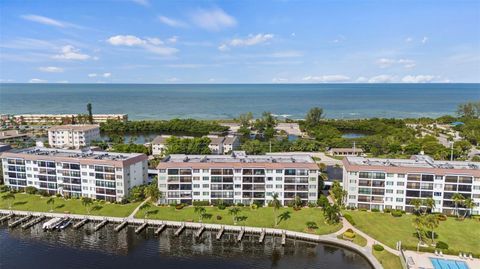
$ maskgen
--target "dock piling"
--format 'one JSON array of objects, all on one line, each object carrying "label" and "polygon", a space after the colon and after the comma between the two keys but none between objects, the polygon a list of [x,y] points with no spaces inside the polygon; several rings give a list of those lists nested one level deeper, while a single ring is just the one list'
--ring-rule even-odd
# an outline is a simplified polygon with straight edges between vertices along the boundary
[{"label": "dock piling", "polygon": [[205,229],[205,226],[202,225],[202,227],[196,231],[195,236],[195,237],[199,238]]},{"label": "dock piling", "polygon": [[8,225],[9,228],[13,228],[20,224],[21,223],[22,223],[28,220],[33,216],[31,215],[27,215],[13,222]]},{"label": "dock piling", "polygon": [[161,233],[166,227],[166,224],[162,224],[161,226],[154,231],[154,234],[157,235]]},{"label": "dock piling", "polygon": [[105,218],[103,221],[98,224],[94,227],[94,230],[97,231],[107,224],[108,222],[107,218],[106,220]]},{"label": "dock piling", "polygon": [[240,232],[237,237],[237,242],[241,241],[243,237],[245,232],[244,228],[243,227],[240,231]]},{"label": "dock piling", "polygon": [[122,221],[119,225],[117,225],[114,229],[115,232],[119,232],[121,230],[128,224],[127,220]]},{"label": "dock piling", "polygon": [[135,229],[135,233],[137,234],[141,232],[143,229],[147,227],[148,223],[146,222],[144,222],[144,223],[139,226],[139,227]]},{"label": "dock piling", "polygon": [[221,226],[221,229],[217,232],[216,236],[216,240],[220,240],[222,235],[224,231],[224,226]]},{"label": "dock piling", "polygon": [[31,227],[36,224],[40,223],[41,221],[45,219],[45,216],[43,215],[40,216],[26,223],[21,226],[24,229],[26,229]]},{"label": "dock piling", "polygon": [[78,229],[88,222],[89,220],[88,218],[84,218],[84,219],[80,221],[73,225],[74,230],[75,229]]},{"label": "dock piling", "polygon": [[177,230],[175,233],[175,236],[179,236],[184,229],[185,227],[185,223],[182,223],[182,224]]}]

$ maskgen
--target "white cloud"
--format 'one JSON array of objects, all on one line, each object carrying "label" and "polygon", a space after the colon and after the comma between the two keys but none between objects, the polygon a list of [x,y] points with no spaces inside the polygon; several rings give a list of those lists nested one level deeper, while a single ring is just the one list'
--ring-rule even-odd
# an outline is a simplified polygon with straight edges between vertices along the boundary
[{"label": "white cloud", "polygon": [[411,37],[407,37],[405,40],[406,43],[409,43],[413,41],[413,38]]},{"label": "white cloud", "polygon": [[87,75],[87,76],[91,78],[96,77],[97,77],[97,74],[95,73],[91,73]]},{"label": "white cloud", "polygon": [[429,38],[425,36],[424,36],[421,42],[422,44],[426,44],[428,42]]},{"label": "white cloud", "polygon": [[361,83],[369,82],[367,81],[369,80],[365,77],[361,76],[357,78],[356,81],[356,82]]},{"label": "white cloud", "polygon": [[150,3],[149,0],[132,0],[132,2],[133,2],[140,5],[148,7],[149,5],[150,7]]},{"label": "white cloud", "polygon": [[54,83],[60,83],[65,84],[70,82],[66,80],[60,80],[62,81],[57,81]]},{"label": "white cloud", "polygon": [[390,83],[394,81],[395,77],[390,75],[380,75],[372,77],[367,81],[370,83]]},{"label": "white cloud", "polygon": [[432,82],[433,79],[435,79],[435,76],[431,75],[408,75],[402,78],[402,82],[407,83],[425,83]]},{"label": "white cloud", "polygon": [[179,80],[179,79],[175,77],[170,77],[172,78],[167,78],[166,81],[169,82],[178,82]]},{"label": "white cloud", "polygon": [[46,25],[64,28],[69,26],[69,24],[56,20],[46,17],[37,15],[29,14],[27,15],[22,15],[21,18],[34,22],[35,22]]},{"label": "white cloud", "polygon": [[43,72],[54,73],[60,73],[64,71],[64,69],[59,67],[49,66],[45,67],[39,67],[38,69]]},{"label": "white cloud", "polygon": [[350,79],[350,77],[343,75],[325,75],[321,76],[307,76],[301,79],[304,81],[311,82],[321,82],[325,83],[330,82],[348,82]]},{"label": "white cloud", "polygon": [[190,15],[192,20],[197,26],[210,31],[218,31],[227,28],[231,27],[236,26],[237,23],[235,18],[228,14],[220,8],[215,8],[207,10],[200,9]]},{"label": "white cloud", "polygon": [[262,34],[261,33],[254,35],[250,35],[246,38],[243,39],[239,38],[235,38],[231,40],[220,45],[218,48],[220,51],[224,51],[228,50],[229,47],[240,47],[251,46],[259,44],[264,43],[274,38],[274,34]]},{"label": "white cloud", "polygon": [[178,37],[177,36],[173,36],[167,39],[168,42],[173,44],[177,42],[178,41]]},{"label": "white cloud", "polygon": [[116,35],[118,36],[113,36],[108,39],[107,42],[115,46],[122,46],[120,45],[127,46],[133,46],[142,45],[146,43],[146,41],[139,38],[135,36],[131,35]]},{"label": "white cloud", "polygon": [[36,78],[33,78],[29,80],[29,83],[46,83],[49,81],[45,80]]},{"label": "white cloud", "polygon": [[80,51],[81,50],[77,49],[71,45],[66,45],[61,48],[61,54],[54,55],[53,57],[54,59],[67,60],[86,60],[92,57],[88,55],[80,53]]},{"label": "white cloud", "polygon": [[410,69],[415,67],[416,65],[415,61],[410,59],[397,59],[381,58],[377,60],[376,63],[380,68],[387,68],[393,66],[397,64],[401,65],[405,68]]},{"label": "white cloud", "polygon": [[107,38],[107,42],[115,46],[141,47],[153,53],[158,54],[164,56],[169,56],[175,54],[179,50],[171,47],[164,46],[164,42],[158,38],[147,38],[143,39],[132,35],[116,35],[118,36],[113,36],[108,39]]},{"label": "white cloud", "polygon": [[107,73],[103,73],[103,75],[101,75],[105,78],[107,78],[111,77],[112,74],[108,72]]},{"label": "white cloud", "polygon": [[289,81],[287,78],[273,78],[272,81],[274,83],[285,83]]},{"label": "white cloud", "polygon": [[162,23],[171,27],[185,27],[189,26],[184,22],[179,20],[174,19],[164,16],[160,16],[162,15],[158,16],[158,20]]}]

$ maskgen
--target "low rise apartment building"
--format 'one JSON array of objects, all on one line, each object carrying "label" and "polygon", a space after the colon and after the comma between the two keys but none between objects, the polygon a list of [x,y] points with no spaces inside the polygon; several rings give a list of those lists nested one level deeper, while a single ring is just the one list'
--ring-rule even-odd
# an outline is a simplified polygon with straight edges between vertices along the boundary
[{"label": "low rise apartment building", "polygon": [[[19,124],[57,124],[61,123],[66,119],[78,118],[78,114],[20,114],[18,115],[2,115],[0,118],[4,121],[12,120]],[[94,114],[92,115],[94,123],[102,123],[108,120],[114,120],[126,122],[128,119],[128,114]]]},{"label": "low rise apartment building", "polygon": [[78,148],[89,146],[92,141],[100,139],[100,130],[99,125],[57,125],[59,126],[54,126],[49,129],[48,132],[49,145],[53,147],[62,148],[71,148],[80,149]]},{"label": "low rise apartment building", "polygon": [[71,150],[56,149],[35,147],[24,149],[14,149],[0,154],[2,161],[4,180],[5,184],[13,189],[22,190],[29,186],[45,191],[51,194],[59,194],[70,197],[89,197],[95,199],[111,201],[120,201],[128,195],[130,188],[145,183],[147,178],[147,156],[143,154],[130,154],[106,152]]},{"label": "low rise apartment building", "polygon": [[[224,137],[220,136],[209,135],[207,136],[210,140],[209,148],[212,154],[220,155],[227,154],[232,152],[240,147],[240,141],[239,137],[235,136],[228,136]],[[152,154],[154,155],[163,156],[166,151],[166,140],[172,135],[163,135],[153,138],[155,139],[151,142],[152,148]],[[191,136],[177,136],[180,138],[194,138]]]},{"label": "low rise apartment building", "polygon": [[272,195],[277,193],[279,199],[283,205],[291,204],[297,195],[305,203],[317,201],[319,168],[311,157],[303,155],[255,155],[249,156],[242,152],[235,151],[230,155],[189,155],[177,154],[168,156],[157,166],[158,172],[158,182],[160,191],[164,194],[163,203],[183,203],[190,204],[194,201],[207,201],[211,203],[220,200],[229,204],[238,203],[249,204],[256,202],[267,205],[272,199]]},{"label": "low rise apartment building", "polygon": [[348,193],[346,200],[346,204],[353,207],[369,209],[398,209],[412,212],[414,208],[411,204],[412,199],[420,199],[433,198],[435,202],[434,212],[442,212],[448,214],[454,214],[455,204],[452,198],[455,193],[460,193],[465,199],[470,198],[475,204],[472,214],[480,214],[480,163],[457,161],[437,161],[425,155],[416,155],[409,159],[387,159],[356,157],[345,157],[343,161],[344,166],[343,181],[343,187]]}]

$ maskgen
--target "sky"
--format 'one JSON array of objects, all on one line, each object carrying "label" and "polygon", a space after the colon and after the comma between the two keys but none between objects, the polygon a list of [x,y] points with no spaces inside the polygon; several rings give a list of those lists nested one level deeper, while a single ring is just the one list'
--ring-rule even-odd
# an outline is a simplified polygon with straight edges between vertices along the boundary
[{"label": "sky", "polygon": [[291,1],[214,1],[94,0],[75,1],[71,0],[14,1],[0,0],[0,82],[31,83],[341,83],[391,83],[480,82],[480,1],[408,0],[391,1],[387,0]]}]

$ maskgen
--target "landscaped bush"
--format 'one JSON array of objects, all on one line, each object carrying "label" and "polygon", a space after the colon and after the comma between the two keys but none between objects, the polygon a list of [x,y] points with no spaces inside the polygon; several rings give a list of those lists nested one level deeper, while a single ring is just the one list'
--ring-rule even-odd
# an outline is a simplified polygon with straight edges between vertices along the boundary
[{"label": "landscaped bush", "polygon": [[449,248],[448,244],[442,241],[438,241],[436,244],[436,248],[441,249],[447,249]]},{"label": "landscaped bush", "polygon": [[446,221],[447,220],[447,216],[444,214],[439,214],[441,215],[437,215],[437,219],[440,221]]},{"label": "landscaped bush", "polygon": [[184,204],[177,204],[175,207],[176,210],[180,210],[184,208]]},{"label": "landscaped bush", "polygon": [[49,197],[51,195],[45,190],[39,190],[38,193],[43,196],[45,197]]},{"label": "landscaped bush", "polygon": [[370,212],[380,212],[380,210],[376,208],[374,208],[370,210],[372,211]]},{"label": "landscaped bush", "polygon": [[27,188],[26,186],[25,192],[28,194],[35,194],[37,193],[37,189],[36,188],[32,186],[28,186]]},{"label": "landscaped bush", "polygon": [[352,216],[348,214],[344,214],[343,217],[351,224],[355,226],[356,224]]},{"label": "landscaped bush", "polygon": [[8,191],[9,189],[9,187],[5,185],[0,185],[0,193],[3,193]]},{"label": "landscaped bush", "polygon": [[217,215],[216,218],[218,220],[222,220],[222,216],[221,215]]},{"label": "landscaped bush", "polygon": [[309,202],[308,205],[309,208],[313,208],[317,206],[317,204],[313,202]]},{"label": "landscaped bush", "polygon": [[239,207],[243,207],[246,206],[242,203],[237,203],[237,206]]},{"label": "landscaped bush", "polygon": [[395,210],[391,212],[391,215],[394,217],[401,217],[403,215],[402,211],[398,210]]},{"label": "landscaped bush", "polygon": [[218,207],[219,210],[223,210],[226,209],[227,206],[224,204],[219,204]]},{"label": "landscaped bush", "polygon": [[367,211],[367,209],[365,208],[360,208],[357,210],[362,211]]},{"label": "landscaped bush", "polygon": [[208,206],[211,204],[207,201],[193,201],[192,204],[194,206]]},{"label": "landscaped bush", "polygon": [[385,213],[391,213],[392,209],[388,208],[386,208],[382,211]]},{"label": "landscaped bush", "polygon": [[382,245],[378,244],[374,244],[373,247],[374,250],[377,251],[383,251],[384,249],[384,247]]},{"label": "landscaped bush", "polygon": [[343,235],[345,238],[352,239],[352,241],[355,237],[356,236],[354,232],[349,232],[347,231],[343,233]]},{"label": "landscaped bush", "polygon": [[[425,234],[426,237],[430,239],[432,238],[432,231],[426,231]],[[438,238],[438,234],[435,232],[433,232],[433,235],[434,239]]]}]

